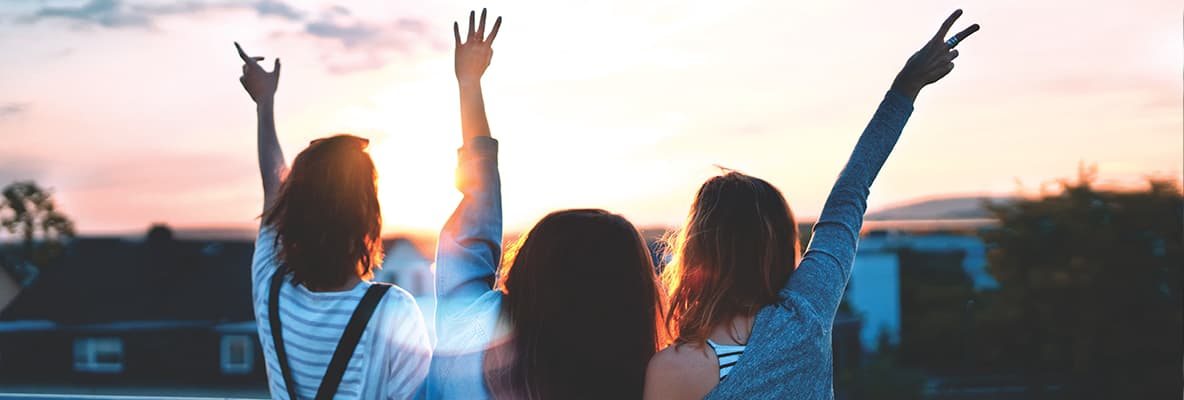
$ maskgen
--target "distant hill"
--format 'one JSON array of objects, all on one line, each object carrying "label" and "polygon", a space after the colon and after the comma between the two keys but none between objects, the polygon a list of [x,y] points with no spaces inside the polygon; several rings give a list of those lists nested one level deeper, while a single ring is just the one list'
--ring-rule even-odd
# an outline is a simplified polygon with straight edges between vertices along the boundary
[{"label": "distant hill", "polygon": [[997,203],[1010,201],[1014,198],[1002,196],[964,196],[962,197],[949,197],[914,201],[901,205],[893,206],[875,211],[867,214],[866,219],[871,221],[902,220],[933,220],[956,219],[983,219],[991,217],[983,207],[984,202],[990,202]]}]

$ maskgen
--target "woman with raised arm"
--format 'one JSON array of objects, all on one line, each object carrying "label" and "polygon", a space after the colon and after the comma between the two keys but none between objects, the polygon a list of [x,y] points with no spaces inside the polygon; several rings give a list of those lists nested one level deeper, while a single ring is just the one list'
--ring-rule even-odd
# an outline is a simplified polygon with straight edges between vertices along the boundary
[{"label": "woman with raised arm", "polygon": [[464,143],[459,151],[457,185],[464,197],[439,235],[436,271],[438,341],[428,381],[429,399],[639,399],[642,395],[646,363],[659,346],[666,344],[660,325],[661,301],[651,256],[637,230],[625,218],[600,210],[565,210],[548,214],[515,244],[500,267],[502,244],[502,224],[500,183],[496,157],[498,142],[490,137],[479,81],[492,57],[491,47],[502,22],[498,17],[488,37],[484,37],[486,14],[483,10],[478,27],[471,12],[466,39],[462,42],[459,26],[454,24],[456,63]]},{"label": "woman with raised arm", "polygon": [[936,36],[906,62],[863,134],[833,188],[815,228],[808,250],[799,262],[798,234],[792,213],[778,189],[763,180],[732,171],[710,179],[700,187],[684,228],[672,239],[672,259],[661,275],[671,297],[667,317],[671,329],[677,331],[676,343],[658,353],[649,363],[645,398],[666,400],[714,398],[741,399],[808,399],[833,398],[831,333],[834,317],[851,272],[869,188],[893,148],[912,111],[913,102],[921,89],[950,73],[958,53],[953,47],[978,29],[976,24],[945,42],[944,37],[961,13],[959,9],[945,21]]},{"label": "woman with raised arm", "polygon": [[349,135],[338,135],[312,141],[295,159],[290,170],[287,166],[275,131],[274,102],[281,66],[277,58],[270,73],[258,64],[263,58],[249,56],[235,43],[244,64],[240,81],[256,105],[258,117],[258,156],[264,191],[264,208],[252,264],[253,303],[272,399],[410,399],[420,391],[427,374],[432,352],[422,315],[411,295],[398,287],[370,281],[373,269],[381,265],[381,214],[377,197],[375,167],[366,149],[369,140]]}]

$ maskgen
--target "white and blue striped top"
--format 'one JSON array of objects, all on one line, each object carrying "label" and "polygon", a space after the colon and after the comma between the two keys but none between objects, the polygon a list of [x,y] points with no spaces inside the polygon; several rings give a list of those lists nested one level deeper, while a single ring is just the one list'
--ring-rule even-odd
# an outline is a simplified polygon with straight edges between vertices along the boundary
[{"label": "white and blue striped top", "polygon": [[[410,399],[416,396],[428,373],[432,351],[423,317],[412,296],[396,286],[387,292],[365,329],[344,374],[335,399]],[[314,397],[342,334],[352,314],[371,283],[363,281],[351,290],[332,292],[313,292],[301,285],[284,284],[280,292],[280,310],[285,348],[296,391],[301,398]],[[273,399],[286,399],[288,395],[277,360],[269,324],[268,305],[269,283],[278,266],[275,255],[275,231],[269,227],[262,227],[256,242],[252,271],[253,302],[262,352],[265,358],[270,391]]]},{"label": "white and blue striped top", "polygon": [[746,346],[742,345],[721,345],[709,339],[705,341],[716,354],[719,366],[719,379],[722,381],[727,377],[733,366],[737,363],[744,352]]}]

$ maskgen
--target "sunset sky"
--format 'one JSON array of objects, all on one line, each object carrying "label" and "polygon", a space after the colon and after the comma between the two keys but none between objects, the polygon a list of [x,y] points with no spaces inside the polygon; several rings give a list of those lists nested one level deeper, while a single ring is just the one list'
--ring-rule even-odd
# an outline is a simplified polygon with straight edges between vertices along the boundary
[{"label": "sunset sky", "polygon": [[256,164],[254,105],[238,83],[241,63],[231,42],[238,40],[250,54],[284,60],[277,100],[277,126],[289,161],[313,138],[345,131],[372,138],[388,232],[438,229],[459,198],[453,187],[455,152],[460,140],[450,23],[485,5],[505,18],[484,83],[493,136],[499,139],[507,230],[524,229],[551,209],[596,206],[624,214],[639,225],[678,224],[699,184],[725,166],[765,178],[781,188],[801,219],[815,218],[838,171],[899,67],[956,7],[966,11],[955,30],[979,22],[983,29],[962,45],[953,75],[922,92],[909,125],[872,191],[872,209],[923,197],[975,193],[1005,194],[1075,174],[1079,162],[1097,163],[1103,180],[1129,182],[1151,174],[1179,179],[1184,161],[1184,38],[1179,0],[1034,2],[1029,0],[909,1],[582,1],[552,0],[495,2],[411,1],[192,0],[188,1],[91,0],[75,1],[3,0],[0,11],[0,185],[27,178],[53,188],[61,206],[85,234],[143,231],[153,221],[181,227],[250,226],[260,211],[262,197]]}]

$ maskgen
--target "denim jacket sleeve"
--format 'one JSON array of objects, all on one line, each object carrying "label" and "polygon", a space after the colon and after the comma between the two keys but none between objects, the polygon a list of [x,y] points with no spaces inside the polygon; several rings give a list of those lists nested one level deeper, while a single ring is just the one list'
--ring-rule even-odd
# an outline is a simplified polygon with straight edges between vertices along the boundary
[{"label": "denim jacket sleeve", "polygon": [[462,199],[440,233],[438,241],[435,272],[437,296],[437,335],[446,334],[441,324],[448,315],[454,315],[464,309],[475,300],[492,289],[497,268],[501,258],[502,238],[502,211],[499,172],[497,162],[498,141],[488,137],[477,137],[469,140],[458,150],[457,187],[463,194]]}]

